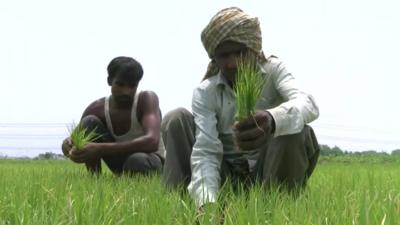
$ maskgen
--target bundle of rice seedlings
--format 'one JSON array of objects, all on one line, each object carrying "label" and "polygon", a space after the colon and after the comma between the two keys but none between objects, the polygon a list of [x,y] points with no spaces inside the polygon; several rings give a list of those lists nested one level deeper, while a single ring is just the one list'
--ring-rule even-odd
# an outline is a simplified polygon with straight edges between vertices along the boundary
[{"label": "bundle of rice seedlings", "polygon": [[72,123],[71,127],[69,127],[70,138],[71,138],[73,146],[77,149],[75,150],[80,150],[87,144],[93,142],[101,137],[101,135],[96,133],[94,130],[88,132],[87,128],[85,128],[80,124],[76,125],[75,123]]},{"label": "bundle of rice seedlings", "polygon": [[261,73],[258,67],[256,59],[253,57],[247,56],[239,58],[238,62],[236,78],[234,90],[235,90],[236,100],[236,113],[235,118],[239,121],[255,114],[257,100],[259,99],[263,89],[264,84],[266,83],[266,79]]}]

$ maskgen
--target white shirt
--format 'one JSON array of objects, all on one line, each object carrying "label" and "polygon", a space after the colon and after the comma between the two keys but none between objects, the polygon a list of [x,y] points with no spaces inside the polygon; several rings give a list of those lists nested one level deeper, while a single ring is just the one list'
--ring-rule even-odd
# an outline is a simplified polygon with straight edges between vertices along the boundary
[{"label": "white shirt", "polygon": [[[233,143],[233,135],[232,125],[234,124],[235,106],[235,97],[234,92],[220,73],[204,81],[194,90],[192,98],[192,110],[196,127],[195,141],[191,157],[191,166],[192,172],[191,181],[188,187],[189,192],[194,199],[198,207],[208,202],[215,202],[220,185],[220,168],[223,155],[237,154],[239,150],[237,150]],[[269,111],[274,119],[276,126],[274,136],[278,136],[298,133],[302,131],[304,125],[318,118],[319,114],[319,110],[312,96],[300,90],[293,76],[286,70],[284,65],[275,58],[270,58],[266,64],[260,66],[263,75],[266,76],[267,81],[263,89],[262,97],[258,100],[256,108]]]}]

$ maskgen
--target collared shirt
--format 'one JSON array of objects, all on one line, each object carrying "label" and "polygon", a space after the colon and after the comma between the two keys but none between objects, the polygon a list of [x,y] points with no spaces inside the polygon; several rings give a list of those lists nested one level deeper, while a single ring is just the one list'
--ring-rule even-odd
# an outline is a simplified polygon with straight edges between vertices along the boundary
[{"label": "collared shirt", "polygon": [[[192,172],[191,181],[188,187],[189,192],[199,207],[208,202],[215,202],[220,185],[220,181],[221,163],[223,156],[232,155],[238,152],[233,142],[233,132],[232,125],[234,124],[235,108],[235,96],[234,92],[222,75],[220,74],[203,81],[194,91],[192,98],[192,110],[196,127],[195,140],[191,157],[191,166]],[[275,58],[271,58],[264,65],[260,65],[261,71],[266,78],[266,83],[263,89],[262,96],[257,102],[256,109],[266,110],[273,116],[275,123],[275,128],[274,137],[278,136],[299,133],[303,129],[304,125],[316,119],[319,115],[319,110],[312,96],[300,90],[293,76],[286,69],[284,65]]]}]

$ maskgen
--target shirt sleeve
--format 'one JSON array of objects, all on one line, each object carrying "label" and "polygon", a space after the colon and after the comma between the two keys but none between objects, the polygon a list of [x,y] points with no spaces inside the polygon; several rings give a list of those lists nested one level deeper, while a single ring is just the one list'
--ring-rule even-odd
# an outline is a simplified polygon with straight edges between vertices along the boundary
[{"label": "shirt sleeve", "polygon": [[196,140],[194,144],[191,159],[191,166],[192,172],[191,181],[188,187],[189,193],[194,199],[198,208],[208,202],[216,202],[217,194],[220,184],[220,167],[222,159],[223,149],[222,143],[218,137],[216,112],[215,108],[215,104],[207,91],[200,88],[194,90],[192,101],[192,110],[196,127]]},{"label": "shirt sleeve", "polygon": [[292,74],[288,72],[282,63],[276,63],[272,65],[270,73],[272,81],[277,90],[284,100],[284,102],[276,107],[271,109],[267,109],[271,114],[275,121],[275,130],[274,137],[278,136],[299,133],[304,127],[304,125],[313,121],[319,117],[319,109],[314,99],[311,95],[300,90],[296,81]]}]

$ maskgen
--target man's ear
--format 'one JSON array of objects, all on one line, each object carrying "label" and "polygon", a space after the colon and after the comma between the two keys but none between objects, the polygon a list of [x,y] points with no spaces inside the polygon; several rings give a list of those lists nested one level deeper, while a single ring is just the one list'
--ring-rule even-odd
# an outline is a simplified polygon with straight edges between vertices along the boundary
[{"label": "man's ear", "polygon": [[110,76],[107,77],[107,82],[110,87],[112,84],[112,80]]}]

